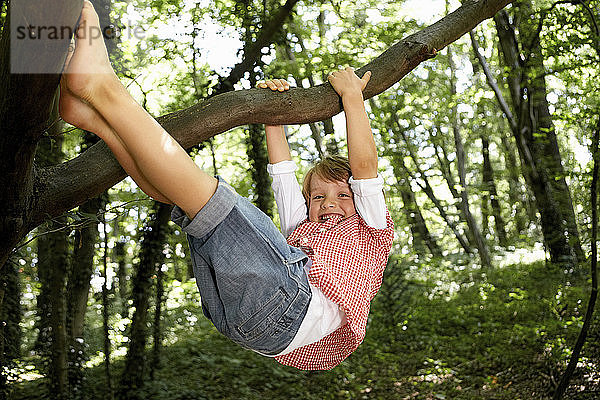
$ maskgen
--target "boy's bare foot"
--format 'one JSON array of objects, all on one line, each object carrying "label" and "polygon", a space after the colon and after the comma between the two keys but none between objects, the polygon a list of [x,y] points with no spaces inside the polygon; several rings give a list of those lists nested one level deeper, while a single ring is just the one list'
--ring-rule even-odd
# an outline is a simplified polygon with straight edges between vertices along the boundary
[{"label": "boy's bare foot", "polygon": [[88,102],[93,98],[98,87],[107,80],[116,79],[116,76],[110,64],[101,29],[99,23],[99,19],[92,5],[89,1],[85,0],[81,13],[80,24],[76,32],[75,51],[69,54],[65,63],[61,86],[65,87],[71,94]]},{"label": "boy's bare foot", "polygon": [[59,105],[59,112],[63,120],[68,123],[81,129],[92,132],[97,133],[98,129],[103,129],[106,131],[110,129],[109,125],[99,113],[91,106],[80,98],[73,95],[61,82]]}]

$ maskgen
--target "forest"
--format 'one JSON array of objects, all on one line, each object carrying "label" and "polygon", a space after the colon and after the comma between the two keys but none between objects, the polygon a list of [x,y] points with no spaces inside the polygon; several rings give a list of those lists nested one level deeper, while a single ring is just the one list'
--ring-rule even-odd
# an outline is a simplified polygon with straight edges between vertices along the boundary
[{"label": "forest", "polygon": [[[358,350],[331,371],[301,371],[239,347],[220,334],[202,312],[185,233],[170,220],[172,206],[152,200],[127,176],[102,140],[61,120],[57,103],[59,80],[71,37],[60,38],[34,52],[14,45],[16,36],[40,37],[40,27],[76,27],[83,0],[0,0],[0,380],[0,399],[174,399],[600,399],[600,319],[595,309],[597,290],[597,184],[600,161],[600,0],[351,0],[93,0],[113,68],[134,98],[174,136],[203,170],[222,177],[279,225],[267,164],[264,124],[286,124],[285,132],[301,178],[313,162],[327,155],[346,154],[345,123],[340,100],[327,81],[328,72],[348,66],[373,75],[363,94],[379,156],[379,174],[385,179],[385,201],[395,226],[394,241],[381,289],[371,304],[366,337]],[[258,82],[278,77],[287,79],[293,87],[285,96],[255,88]]]}]

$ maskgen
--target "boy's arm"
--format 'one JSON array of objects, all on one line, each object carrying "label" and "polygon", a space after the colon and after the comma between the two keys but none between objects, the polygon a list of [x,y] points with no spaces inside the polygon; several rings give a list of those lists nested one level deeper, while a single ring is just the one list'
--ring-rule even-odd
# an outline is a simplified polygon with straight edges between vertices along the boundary
[{"label": "boy's arm", "polygon": [[282,161],[292,160],[283,125],[279,125],[275,126],[265,125],[266,140],[268,156],[270,164],[275,164]]},{"label": "boy's arm", "polygon": [[84,1],[78,35],[75,51],[65,68],[63,86],[75,96],[93,107],[118,137],[142,174],[154,188],[185,211],[189,218],[193,218],[212,196],[216,190],[218,182],[215,178],[203,172],[172,137],[133,99],[118,79],[110,64],[102,36],[89,34],[85,29],[94,29],[99,32],[99,19],[90,1]]},{"label": "boy's arm", "polygon": [[[265,125],[266,138],[269,161],[268,172],[273,180],[272,186],[280,218],[280,224],[282,232],[286,238],[296,227],[301,222],[306,218],[306,205],[299,185],[294,172],[296,167],[292,160],[283,125],[272,126],[270,125]],[[268,88],[274,91],[282,92],[289,89],[289,83],[283,79],[272,79],[258,84],[257,86],[261,88]]]},{"label": "boy's arm", "polygon": [[280,218],[280,222],[281,230],[284,236],[288,237],[291,233],[307,216],[306,206],[301,189],[298,183],[294,172],[297,167],[293,164],[283,126],[265,126],[268,153],[270,165],[268,167],[268,171],[273,180],[272,186]]},{"label": "boy's arm", "polygon": [[328,78],[333,87],[342,99],[346,119],[348,154],[349,161],[352,174],[355,179],[365,179],[377,177],[377,167],[378,161],[376,148],[368,117],[364,105],[364,101],[362,91],[368,82],[371,75],[370,71],[366,72],[362,78],[358,78],[351,67],[349,67],[344,70],[336,71],[330,74]]},{"label": "boy's arm", "polygon": [[[283,125],[265,125],[265,129],[268,155],[270,164],[275,164],[282,161],[292,160]],[[284,79],[272,79],[264,82],[260,82],[256,87],[263,88],[268,88],[274,91],[283,92],[289,90],[290,86],[288,82]]]}]

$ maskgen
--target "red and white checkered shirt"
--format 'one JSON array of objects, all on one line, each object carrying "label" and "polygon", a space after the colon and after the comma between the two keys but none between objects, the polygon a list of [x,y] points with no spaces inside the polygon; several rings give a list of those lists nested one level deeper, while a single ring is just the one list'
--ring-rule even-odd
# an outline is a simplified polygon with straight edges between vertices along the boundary
[{"label": "red and white checkered shirt", "polygon": [[312,370],[333,368],[351,354],[363,342],[371,301],[381,286],[383,274],[391,249],[393,238],[393,222],[390,215],[386,213],[387,226],[383,229],[378,229],[368,226],[360,215],[356,214],[344,220],[338,216],[321,223],[307,220],[298,226],[288,238],[288,244],[301,248],[313,260],[308,275],[309,282],[320,289],[330,300],[339,305],[346,315],[347,323],[317,342],[299,348],[287,354],[274,358],[281,363],[301,369]]}]

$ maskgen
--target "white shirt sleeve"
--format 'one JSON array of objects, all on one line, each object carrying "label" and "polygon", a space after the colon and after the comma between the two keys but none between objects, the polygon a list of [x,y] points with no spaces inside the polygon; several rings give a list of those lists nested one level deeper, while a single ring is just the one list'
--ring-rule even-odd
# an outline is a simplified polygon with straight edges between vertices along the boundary
[{"label": "white shirt sleeve", "polygon": [[354,195],[354,201],[358,214],[361,216],[368,226],[378,229],[383,229],[387,227],[386,214],[387,210],[383,193],[383,186],[384,180],[379,174],[376,178],[362,179],[355,179],[350,176],[349,183]]},{"label": "white shirt sleeve", "polygon": [[297,168],[294,162],[288,160],[273,164],[267,164],[267,171],[273,180],[272,187],[280,218],[281,231],[285,237],[288,237],[299,224],[307,218],[307,207],[299,184],[296,177],[295,172]]}]

